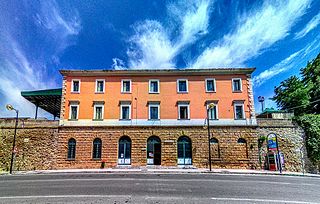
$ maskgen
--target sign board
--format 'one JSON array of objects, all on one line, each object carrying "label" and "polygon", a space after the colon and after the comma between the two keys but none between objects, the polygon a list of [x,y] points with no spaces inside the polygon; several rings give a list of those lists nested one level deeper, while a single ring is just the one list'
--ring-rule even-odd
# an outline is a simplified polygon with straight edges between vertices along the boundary
[{"label": "sign board", "polygon": [[274,133],[270,133],[267,138],[268,142],[268,146],[269,150],[275,150],[277,148],[276,135]]}]

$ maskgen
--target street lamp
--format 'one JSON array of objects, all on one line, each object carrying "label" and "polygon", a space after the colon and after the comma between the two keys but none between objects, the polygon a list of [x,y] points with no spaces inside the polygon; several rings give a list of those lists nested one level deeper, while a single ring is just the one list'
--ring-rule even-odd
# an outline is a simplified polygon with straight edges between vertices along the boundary
[{"label": "street lamp", "polygon": [[209,156],[208,154],[209,162],[209,167],[210,171],[212,170],[211,165],[211,151],[210,136],[210,125],[209,120],[210,122],[209,115],[209,111],[215,107],[215,104],[214,103],[210,103],[209,105],[208,103],[207,112],[207,119],[208,129],[207,127],[208,131],[208,148]]},{"label": "street lamp", "polygon": [[15,154],[15,150],[16,134],[18,122],[18,115],[19,111],[12,106],[13,105],[7,104],[6,107],[6,109],[10,111],[14,110],[16,113],[16,119],[15,124],[14,137],[13,142],[12,153],[11,157],[10,170],[10,174],[12,174],[13,164],[13,162]]}]

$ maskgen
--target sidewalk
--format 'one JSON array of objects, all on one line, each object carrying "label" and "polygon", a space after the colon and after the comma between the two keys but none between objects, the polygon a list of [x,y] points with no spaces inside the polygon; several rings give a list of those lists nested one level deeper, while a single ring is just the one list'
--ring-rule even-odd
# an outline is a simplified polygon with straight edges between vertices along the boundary
[{"label": "sidewalk", "polygon": [[[316,177],[320,178],[320,174],[315,174],[305,173],[305,174],[298,172],[291,172],[285,171],[281,173],[277,171],[258,170],[238,169],[213,169],[210,173],[209,169],[195,168],[154,168],[143,167],[139,168],[117,168],[95,169],[73,169],[51,170],[46,170],[24,171],[18,171],[13,173],[16,175],[39,174],[62,174],[71,173],[69,174],[76,173],[139,173],[143,174],[146,173],[153,174],[151,173],[160,174],[178,174],[199,173],[203,173],[207,174],[211,173],[216,174],[233,174],[238,175],[242,174],[257,175],[276,175],[295,176],[299,176]],[[4,173],[0,171],[0,174],[8,174],[8,172]]]}]

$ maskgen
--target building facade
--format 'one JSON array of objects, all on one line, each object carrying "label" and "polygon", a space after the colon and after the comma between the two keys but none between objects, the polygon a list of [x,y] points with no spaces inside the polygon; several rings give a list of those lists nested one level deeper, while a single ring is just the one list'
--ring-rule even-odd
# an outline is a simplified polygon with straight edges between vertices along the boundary
[{"label": "building facade", "polygon": [[[91,168],[125,166],[158,166],[207,167],[209,154],[208,145],[207,116],[208,114],[211,128],[210,137],[212,165],[216,167],[239,168],[254,168],[258,167],[257,124],[254,111],[251,77],[254,68],[229,68],[227,69],[194,69],[172,70],[61,70],[63,81],[59,127],[57,159],[57,168]],[[214,105],[208,111],[208,104]]]}]

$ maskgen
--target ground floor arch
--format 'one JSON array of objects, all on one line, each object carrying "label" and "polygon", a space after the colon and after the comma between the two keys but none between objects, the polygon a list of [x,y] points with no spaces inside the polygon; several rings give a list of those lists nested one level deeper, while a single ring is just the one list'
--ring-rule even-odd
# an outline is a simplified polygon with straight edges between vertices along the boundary
[{"label": "ground floor arch", "polygon": [[177,143],[178,149],[177,147],[178,159],[178,165],[191,165],[192,163],[192,147],[191,140],[189,137],[185,136],[181,136],[178,140]]},{"label": "ground floor arch", "polygon": [[127,136],[123,136],[119,139],[118,152],[118,164],[123,165],[130,165],[131,163],[131,139]]},{"label": "ground floor arch", "polygon": [[161,141],[159,137],[155,136],[152,136],[148,138],[147,143],[147,164],[150,165],[161,165]]}]

